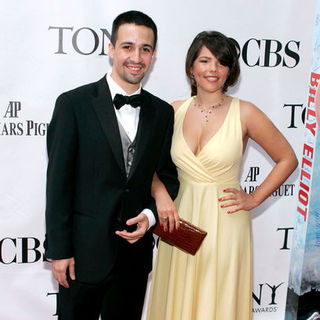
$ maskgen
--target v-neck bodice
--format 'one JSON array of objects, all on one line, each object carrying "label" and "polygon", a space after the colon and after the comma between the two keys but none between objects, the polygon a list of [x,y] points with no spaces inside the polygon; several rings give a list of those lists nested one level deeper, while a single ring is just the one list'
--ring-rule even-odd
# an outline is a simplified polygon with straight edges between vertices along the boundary
[{"label": "v-neck bodice", "polygon": [[242,134],[240,118],[240,103],[238,98],[233,98],[226,116],[221,126],[218,130],[203,147],[197,155],[193,153],[184,137],[183,130],[184,119],[189,106],[192,101],[193,97],[191,97],[182,104],[175,114],[175,124],[171,152],[173,160],[178,168],[179,176],[188,180],[200,183],[220,183],[225,184],[238,182],[239,175],[242,156]]}]

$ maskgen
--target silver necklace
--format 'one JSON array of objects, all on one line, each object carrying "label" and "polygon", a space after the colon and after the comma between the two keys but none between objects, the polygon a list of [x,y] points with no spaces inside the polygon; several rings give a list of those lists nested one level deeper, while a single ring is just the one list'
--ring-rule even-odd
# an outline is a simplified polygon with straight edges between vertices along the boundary
[{"label": "silver necklace", "polygon": [[224,102],[226,97],[227,96],[223,95],[221,100],[207,107],[196,101],[198,98],[196,97],[193,101],[195,107],[199,109],[202,114],[203,114],[205,122],[205,126],[207,124],[212,114],[212,112],[215,108],[220,107]]}]

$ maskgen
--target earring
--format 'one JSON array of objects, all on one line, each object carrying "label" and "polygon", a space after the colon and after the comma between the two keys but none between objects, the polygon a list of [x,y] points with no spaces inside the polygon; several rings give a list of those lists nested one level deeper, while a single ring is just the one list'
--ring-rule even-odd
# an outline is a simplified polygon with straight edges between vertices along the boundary
[{"label": "earring", "polygon": [[194,75],[192,73],[191,76],[191,81],[192,85],[197,86],[197,83]]}]

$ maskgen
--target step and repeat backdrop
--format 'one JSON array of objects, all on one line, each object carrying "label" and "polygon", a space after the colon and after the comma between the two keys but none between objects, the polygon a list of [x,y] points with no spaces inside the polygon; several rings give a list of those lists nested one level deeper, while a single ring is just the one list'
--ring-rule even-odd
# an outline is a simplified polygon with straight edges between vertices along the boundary
[{"label": "step and repeat backdrop", "polygon": [[[284,0],[280,1],[254,0],[241,1],[235,0],[222,1],[200,0],[168,1],[127,0],[119,1],[49,1],[31,0],[24,2],[14,0],[9,2],[3,2],[1,7],[0,94],[0,234],[0,319],[11,320],[57,320],[57,286],[51,274],[51,266],[43,257],[46,170],[47,161],[46,148],[46,134],[56,98],[59,94],[80,85],[100,79],[111,67],[108,50],[112,21],[120,13],[131,9],[140,10],[151,16],[158,26],[159,40],[156,59],[150,73],[144,83],[145,88],[168,102],[189,97],[190,91],[184,72],[184,63],[187,50],[194,36],[204,30],[218,30],[237,41],[240,52],[241,73],[240,82],[227,93],[254,103],[267,114],[292,145],[300,160],[302,153],[303,137],[312,51],[312,38],[315,15],[315,1]],[[299,169],[258,208],[252,211],[254,269],[253,282],[253,319],[258,320],[277,320],[284,319],[288,286],[291,247],[297,203]],[[241,176],[241,183],[246,192],[251,192],[260,185],[272,167],[272,161],[257,144],[250,142],[246,151]]]}]

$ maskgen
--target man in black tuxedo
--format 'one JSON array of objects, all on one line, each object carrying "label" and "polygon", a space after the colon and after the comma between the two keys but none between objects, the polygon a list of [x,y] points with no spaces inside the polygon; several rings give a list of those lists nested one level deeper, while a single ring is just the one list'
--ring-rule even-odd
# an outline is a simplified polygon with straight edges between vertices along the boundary
[{"label": "man in black tuxedo", "polygon": [[59,284],[59,320],[98,319],[100,314],[102,319],[140,320],[148,274],[152,266],[152,233],[149,229],[158,219],[154,200],[151,196],[151,184],[155,171],[166,186],[171,196],[175,197],[178,190],[178,181],[175,167],[170,156],[171,139],[173,128],[173,110],[170,105],[141,88],[141,81],[147,72],[154,58],[157,38],[157,29],[151,18],[139,11],[130,11],[119,15],[113,23],[109,54],[113,62],[112,70],[100,80],[64,93],[58,97],[48,131],[47,141],[48,151],[46,229],[46,257],[52,260],[52,271]]}]

